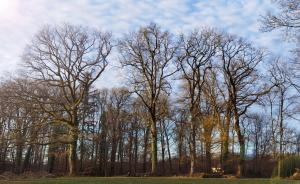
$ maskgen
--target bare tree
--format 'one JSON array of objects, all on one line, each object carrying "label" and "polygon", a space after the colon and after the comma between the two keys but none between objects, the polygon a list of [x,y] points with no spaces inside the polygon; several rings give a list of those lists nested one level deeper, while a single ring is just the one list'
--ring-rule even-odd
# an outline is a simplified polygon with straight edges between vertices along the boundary
[{"label": "bare tree", "polygon": [[185,84],[186,91],[183,99],[189,107],[190,121],[190,140],[189,144],[191,156],[190,175],[193,175],[196,162],[196,139],[197,123],[199,127],[201,112],[200,106],[201,104],[201,97],[203,92],[202,89],[205,81],[204,79],[206,75],[207,70],[212,67],[211,65],[211,61],[216,52],[218,44],[219,36],[212,30],[204,30],[200,31],[196,31],[192,33],[188,36],[183,36],[182,45],[182,53],[178,61],[180,68],[182,72],[182,78]]},{"label": "bare tree", "polygon": [[146,107],[151,118],[151,122],[149,122],[151,129],[151,145],[152,153],[151,157],[152,165],[151,173],[156,176],[157,172],[157,128],[158,108],[157,104],[162,93],[167,93],[171,86],[168,81],[168,78],[172,76],[176,71],[172,66],[172,62],[174,61],[178,47],[170,33],[166,31],[162,31],[156,24],[150,24],[149,26],[141,28],[138,32],[131,33],[119,42],[119,49],[123,57],[122,56],[121,62],[123,66],[128,68],[131,79],[130,81],[134,92],[139,96]]},{"label": "bare tree", "polygon": [[[32,157],[33,151],[34,146],[42,143],[38,138],[45,130],[47,133],[48,128],[44,123],[49,119],[46,115],[37,108],[37,104],[31,102],[28,98],[24,98],[22,95],[24,89],[33,89],[36,87],[32,85],[31,86],[28,80],[24,79],[12,79],[2,84],[2,88],[0,97],[1,101],[2,118],[6,117],[10,127],[9,131],[13,133],[7,136],[7,139],[12,139],[11,142],[16,148],[14,170],[15,173],[19,174],[30,168],[30,164],[29,162]],[[38,129],[45,129],[42,131]],[[25,156],[23,159],[23,154]]]},{"label": "bare tree", "polygon": [[220,50],[221,68],[223,73],[224,81],[227,87],[227,101],[230,105],[230,109],[232,110],[234,118],[234,128],[237,134],[238,139],[240,148],[240,154],[238,168],[237,172],[237,176],[242,176],[243,172],[245,157],[245,139],[241,127],[240,117],[246,113],[249,107],[257,101],[259,97],[267,93],[269,90],[259,79],[259,74],[257,70],[258,64],[263,61],[264,55],[261,49],[256,49],[248,43],[242,39],[232,36],[228,35],[223,37],[220,46]]},{"label": "bare tree", "polygon": [[[69,147],[69,175],[75,175],[77,171],[76,166],[77,153],[76,155],[78,134],[79,116],[79,106],[83,101],[87,90],[101,75],[108,64],[107,59],[112,47],[110,40],[110,34],[106,33],[102,33],[99,31],[81,27],[69,25],[65,25],[58,27],[45,27],[34,37],[33,41],[26,49],[24,55],[25,66],[28,70],[29,75],[37,84],[46,86],[53,91],[55,89],[60,97],[45,97],[40,94],[31,94],[38,103],[43,111],[49,114],[54,121],[67,125],[69,129],[69,136],[70,140]],[[54,109],[49,107],[50,104],[57,104],[64,113],[58,112]]]},{"label": "bare tree", "polygon": [[262,30],[265,31],[271,31],[275,29],[284,29],[287,33],[291,31],[293,32],[300,28],[300,1],[298,0],[275,0],[275,2],[279,7],[279,13],[275,14],[270,13],[270,12],[265,16],[263,17],[262,22]]},{"label": "bare tree", "polygon": [[203,141],[205,146],[206,164],[206,171],[207,173],[211,173],[212,161],[212,153],[213,139],[214,137],[213,132],[216,127],[221,124],[221,114],[223,110],[222,108],[223,102],[219,97],[220,95],[219,85],[217,77],[217,70],[211,69],[209,69],[206,76],[205,83],[203,91],[203,100],[204,102],[202,106],[203,106],[203,111],[201,120],[202,120],[203,137]]},{"label": "bare tree", "polygon": [[285,65],[287,64],[283,62],[279,59],[277,59],[272,66],[270,70],[271,80],[272,83],[276,86],[274,90],[276,94],[278,101],[277,105],[278,105],[277,121],[278,123],[279,144],[278,165],[278,176],[280,179],[281,175],[281,170],[282,166],[281,166],[283,158],[283,149],[284,129],[284,123],[288,118],[293,116],[294,114],[295,102],[296,97],[295,94],[291,93],[290,90],[292,86],[291,79],[290,81],[291,76],[289,72],[291,70]]},{"label": "bare tree", "polygon": [[112,132],[112,145],[111,156],[110,160],[111,166],[110,175],[114,175],[115,173],[115,166],[116,154],[119,140],[120,141],[122,141],[122,130],[123,132],[122,125],[122,119],[124,115],[125,107],[128,106],[128,103],[130,95],[128,89],[124,88],[115,88],[111,90],[110,101],[111,106],[108,110],[109,113],[111,118]]},{"label": "bare tree", "polygon": [[296,43],[296,47],[293,51],[295,55],[296,59],[295,63],[297,67],[296,66],[297,73],[299,69],[300,49],[299,45],[300,43],[300,33],[299,35],[300,29],[300,0],[274,0],[275,4],[278,5],[279,10],[278,13],[270,13],[270,12],[265,16],[263,16],[261,21],[262,25],[261,26],[261,30],[267,32],[275,30],[282,30],[285,34],[287,39]]},{"label": "bare tree", "polygon": [[[78,171],[82,175],[115,176],[115,175],[144,176],[150,167],[153,175],[185,174],[192,175],[199,170],[207,172],[207,176],[213,176],[211,167],[223,167],[226,173],[234,173],[238,165],[237,176],[269,177],[274,170],[274,159],[278,159],[278,172],[281,177],[283,160],[286,156],[299,155],[299,134],[297,130],[288,126],[298,118],[299,109],[297,101],[299,89],[292,71],[297,68],[279,60],[273,61],[268,71],[263,65],[266,60],[264,52],[243,39],[230,35],[218,33],[210,29],[194,31],[177,38],[153,23],[125,36],[119,41],[120,61],[127,70],[130,84],[127,88],[95,89],[94,82],[101,76],[107,65],[107,59],[112,49],[110,34],[76,26],[64,25],[60,27],[45,27],[34,37],[33,41],[26,49],[24,55],[26,75],[22,75],[5,80],[0,79],[0,172],[12,171],[20,175],[22,172],[47,170],[53,174],[62,173],[73,175]],[[177,99],[170,96],[171,88],[178,85],[170,80],[179,78],[183,88],[176,88]],[[253,151],[253,157],[247,154]],[[76,169],[76,162],[81,165]]]}]

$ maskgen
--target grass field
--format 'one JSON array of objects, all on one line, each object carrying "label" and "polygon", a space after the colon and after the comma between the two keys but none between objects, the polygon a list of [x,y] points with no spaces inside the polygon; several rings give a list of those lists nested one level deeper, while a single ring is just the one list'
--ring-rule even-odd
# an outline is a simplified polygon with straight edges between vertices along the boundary
[{"label": "grass field", "polygon": [[26,184],[300,184],[300,181],[284,180],[257,179],[208,179],[186,178],[169,178],[161,177],[153,178],[149,177],[145,178],[131,178],[125,177],[127,178],[117,177],[110,178],[96,177],[78,177],[76,178],[61,178],[51,179],[29,180],[7,181],[0,181],[1,184],[14,184],[12,183],[19,184],[23,183]]}]

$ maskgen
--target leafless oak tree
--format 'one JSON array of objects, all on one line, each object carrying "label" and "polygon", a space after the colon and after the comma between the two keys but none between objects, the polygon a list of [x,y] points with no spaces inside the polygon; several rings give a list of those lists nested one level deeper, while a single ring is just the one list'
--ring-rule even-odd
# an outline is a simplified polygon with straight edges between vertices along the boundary
[{"label": "leafless oak tree", "polygon": [[[108,63],[107,59],[112,47],[110,40],[110,34],[77,26],[68,25],[64,25],[59,27],[51,27],[47,26],[40,31],[34,38],[32,43],[25,49],[24,58],[25,64],[31,77],[37,85],[47,86],[49,90],[56,91],[59,96],[55,98],[47,97],[40,96],[36,97],[36,94],[32,94],[42,109],[52,117],[54,121],[65,124],[69,127],[69,133],[70,139],[69,148],[69,175],[76,175],[76,152],[78,135],[79,115],[79,107],[92,84],[100,77]],[[49,108],[49,104],[57,103],[62,111],[61,113]]]},{"label": "leafless oak tree", "polygon": [[240,148],[240,153],[239,164],[237,172],[237,176],[242,176],[245,158],[245,139],[241,127],[240,117],[246,113],[249,107],[257,101],[259,97],[266,94],[270,89],[258,80],[260,76],[258,75],[257,68],[258,64],[262,62],[264,57],[263,51],[259,49],[256,49],[248,43],[242,39],[232,36],[228,35],[224,35],[221,42],[220,47],[221,70],[223,73],[224,81],[227,87],[227,101],[230,105],[229,107],[234,117],[234,128],[237,134]]},{"label": "leafless oak tree", "polygon": [[173,64],[178,49],[178,45],[175,41],[173,37],[169,32],[161,30],[156,24],[150,24],[149,26],[141,28],[139,31],[131,33],[119,42],[119,50],[122,55],[121,62],[123,66],[128,68],[128,73],[130,74],[131,80],[130,80],[133,90],[141,99],[144,104],[147,108],[151,118],[151,122],[148,123],[151,125],[151,145],[152,153],[151,157],[152,163],[152,169],[151,171],[153,175],[157,175],[157,124],[158,108],[157,103],[161,94],[163,93],[167,93],[171,86],[167,80],[177,71]]},{"label": "leafless oak tree", "polygon": [[207,70],[212,67],[211,63],[212,59],[216,52],[219,40],[219,35],[212,30],[206,29],[208,30],[196,31],[192,32],[189,36],[183,36],[181,50],[181,54],[178,60],[178,65],[182,73],[182,78],[185,84],[186,91],[185,92],[184,99],[189,107],[190,121],[190,148],[191,158],[190,171],[190,175],[194,175],[194,170],[196,158],[196,139],[197,127],[199,127],[201,112],[201,98],[203,91],[203,87]]}]

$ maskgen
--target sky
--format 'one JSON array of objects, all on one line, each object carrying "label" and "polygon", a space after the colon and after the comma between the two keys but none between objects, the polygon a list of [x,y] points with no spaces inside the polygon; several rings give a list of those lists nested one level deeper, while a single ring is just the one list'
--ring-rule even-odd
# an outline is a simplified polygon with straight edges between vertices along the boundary
[{"label": "sky", "polygon": [[[259,30],[260,24],[259,20],[261,16],[265,14],[269,11],[276,11],[270,0],[166,0],[64,0],[0,0],[0,76],[8,76],[16,72],[22,63],[21,58],[24,48],[43,25],[58,25],[64,23],[86,26],[112,32],[115,37],[119,37],[128,32],[133,31],[152,22],[159,24],[163,29],[167,29],[175,34],[188,32],[196,28],[208,27],[214,28],[244,37],[259,47],[265,48],[275,55],[287,54],[290,49],[290,45],[283,41],[279,32],[263,33]],[[115,87],[123,84],[125,72],[120,68],[116,57],[112,57],[111,63],[97,84],[100,87]]]}]

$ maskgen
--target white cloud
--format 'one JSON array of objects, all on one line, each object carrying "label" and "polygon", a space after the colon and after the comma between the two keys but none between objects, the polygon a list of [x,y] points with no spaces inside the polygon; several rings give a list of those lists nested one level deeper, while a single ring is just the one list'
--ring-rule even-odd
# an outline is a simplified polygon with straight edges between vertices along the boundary
[{"label": "white cloud", "polygon": [[[248,38],[259,45],[266,47],[275,52],[279,50],[288,50],[287,44],[277,43],[278,33],[260,33],[258,20],[259,16],[272,8],[270,0],[237,0],[233,1],[223,0],[203,0],[199,1],[187,0],[145,0],[141,1],[137,0],[112,0],[108,1],[102,0],[30,0],[0,0],[0,72],[9,71],[13,71],[20,62],[20,57],[24,47],[31,39],[41,26],[45,24],[59,24],[63,22],[86,25],[112,31],[114,35],[119,36],[131,30],[136,30],[139,26],[148,24],[150,22],[158,22],[162,27],[174,32],[182,32],[205,26],[214,27],[221,29],[225,29],[230,32]],[[118,63],[115,58],[112,65],[105,73],[102,79],[99,83],[110,86],[119,85],[123,73],[114,67]]]}]

